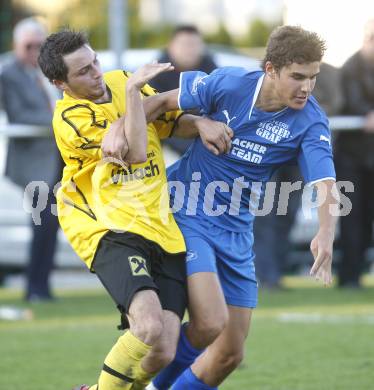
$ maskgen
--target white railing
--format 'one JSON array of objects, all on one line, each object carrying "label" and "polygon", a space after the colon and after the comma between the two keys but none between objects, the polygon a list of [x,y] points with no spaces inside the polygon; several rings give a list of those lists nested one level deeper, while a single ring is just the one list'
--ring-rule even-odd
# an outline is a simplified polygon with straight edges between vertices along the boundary
[{"label": "white railing", "polygon": [[11,138],[38,137],[47,137],[52,136],[52,132],[50,128],[42,126],[27,125],[17,124],[10,124],[6,123],[4,124],[0,124],[0,136],[3,136]]},{"label": "white railing", "polygon": [[360,116],[331,116],[333,117],[329,117],[330,127],[332,131],[340,131],[355,130],[362,129],[364,124],[364,117]]}]

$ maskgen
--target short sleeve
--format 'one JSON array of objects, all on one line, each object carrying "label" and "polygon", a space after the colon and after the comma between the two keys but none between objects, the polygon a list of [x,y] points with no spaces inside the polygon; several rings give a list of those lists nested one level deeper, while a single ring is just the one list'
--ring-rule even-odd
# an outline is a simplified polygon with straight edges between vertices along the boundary
[{"label": "short sleeve", "polygon": [[328,123],[318,122],[310,127],[307,131],[302,141],[300,151],[298,157],[298,163],[301,172],[306,183],[311,184],[326,179],[336,179],[335,170],[333,160],[331,141],[331,134],[327,124]]},{"label": "short sleeve", "polygon": [[214,107],[218,90],[217,86],[219,77],[217,76],[216,71],[211,73],[210,75],[200,71],[192,71],[188,72],[182,72],[180,76],[178,103],[180,110],[189,110],[198,109],[203,114],[208,114],[212,112]]}]

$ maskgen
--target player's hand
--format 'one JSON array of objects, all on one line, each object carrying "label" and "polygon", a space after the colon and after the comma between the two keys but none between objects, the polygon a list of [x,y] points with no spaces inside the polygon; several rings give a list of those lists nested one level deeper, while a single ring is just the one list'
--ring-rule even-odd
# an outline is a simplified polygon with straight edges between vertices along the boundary
[{"label": "player's hand", "polygon": [[334,234],[323,231],[319,231],[310,244],[310,248],[314,258],[314,263],[310,271],[310,275],[318,280],[322,280],[325,286],[331,284],[332,280],[332,271],[331,273],[332,262],[333,244]]},{"label": "player's hand", "polygon": [[174,70],[174,66],[172,66],[170,62],[166,63],[161,63],[156,62],[144,65],[134,72],[130,77],[127,82],[127,88],[131,88],[133,87],[137,89],[141,89],[147,82],[156,76],[161,73],[170,71]]},{"label": "player's hand", "polygon": [[227,153],[231,150],[231,140],[233,136],[233,130],[224,123],[212,120],[206,117],[202,117],[197,120],[196,125],[198,129],[200,137],[202,141],[206,148],[216,155]]},{"label": "player's hand", "polygon": [[124,130],[124,118],[120,118],[112,123],[109,128],[103,139],[101,146],[103,158],[109,158],[118,163],[128,165],[125,159],[129,149],[127,141]]}]

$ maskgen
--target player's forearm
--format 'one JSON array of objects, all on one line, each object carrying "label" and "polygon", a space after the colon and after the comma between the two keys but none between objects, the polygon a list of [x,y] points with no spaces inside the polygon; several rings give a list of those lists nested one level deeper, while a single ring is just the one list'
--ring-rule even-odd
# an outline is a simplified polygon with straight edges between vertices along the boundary
[{"label": "player's forearm", "polygon": [[318,209],[319,225],[319,230],[325,234],[330,236],[333,241],[334,238],[336,225],[338,219],[339,197],[335,181],[331,180],[326,180],[316,183],[318,200],[320,205]]},{"label": "player's forearm", "polygon": [[146,161],[147,147],[147,124],[139,88],[128,81],[126,88],[126,105],[127,105],[125,121],[125,134],[128,145],[128,152],[125,159],[130,163],[141,163]]},{"label": "player's forearm", "polygon": [[189,114],[184,114],[179,118],[177,127],[175,129],[173,133],[173,136],[181,138],[188,139],[194,138],[200,134],[199,121],[201,121],[202,117],[197,116]]},{"label": "player's forearm", "polygon": [[173,134],[185,138],[190,138],[199,135],[204,146],[211,152],[216,155],[227,153],[231,150],[231,140],[233,136],[233,131],[225,124],[221,122],[215,121],[207,117],[201,117],[187,114],[180,117],[178,125]]},{"label": "player's forearm", "polygon": [[314,262],[309,274],[318,280],[321,279],[325,285],[330,285],[332,280],[331,269],[333,250],[333,245],[338,212],[338,195],[336,191],[336,186],[334,180],[324,180],[324,181],[316,183],[318,200],[319,206],[318,210],[319,220],[319,229],[316,235],[313,239],[310,245],[310,248],[314,258]]},{"label": "player's forearm", "polygon": [[[165,92],[157,95],[151,96],[142,101],[146,117],[148,123],[154,121],[162,114],[169,111],[174,111],[179,109],[178,104],[178,96],[179,88],[171,91]],[[178,119],[178,124],[174,131],[173,136],[189,139],[194,138],[200,134],[201,128],[199,125],[202,122],[203,118],[195,115],[185,114]]]},{"label": "player's forearm", "polygon": [[177,110],[178,108],[178,89],[169,91],[152,96],[148,97],[143,100],[143,104],[144,110],[146,117],[148,123],[152,122],[165,112]]}]

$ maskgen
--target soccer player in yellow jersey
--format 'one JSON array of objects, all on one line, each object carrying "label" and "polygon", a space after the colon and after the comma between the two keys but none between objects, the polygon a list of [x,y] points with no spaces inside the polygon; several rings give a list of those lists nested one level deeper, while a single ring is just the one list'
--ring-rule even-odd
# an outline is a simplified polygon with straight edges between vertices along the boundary
[{"label": "soccer player in yellow jersey", "polygon": [[[176,112],[159,115],[167,109],[159,98],[149,98],[143,106],[142,96],[154,95],[154,91],[144,83],[159,73],[173,69],[170,64],[153,64],[143,67],[132,75],[122,71],[102,73],[96,54],[90,46],[84,34],[65,30],[49,36],[41,48],[39,64],[46,77],[64,93],[63,99],[57,102],[53,122],[56,141],[65,163],[61,187],[57,196],[59,220],[66,236],[77,253],[97,275],[120,310],[123,328],[130,328],[118,340],[106,358],[97,385],[79,387],[83,390],[143,389],[153,375],[173,359],[179,334],[180,322],[186,308],[185,274],[185,246],[183,237],[170,212],[165,169],[159,138],[167,137],[173,132],[187,137],[200,134],[206,146],[216,153],[227,151],[230,146],[230,129],[221,123]],[[111,155],[111,150],[118,150],[118,142],[122,143],[120,155]],[[158,119],[147,125],[146,119]]]}]

